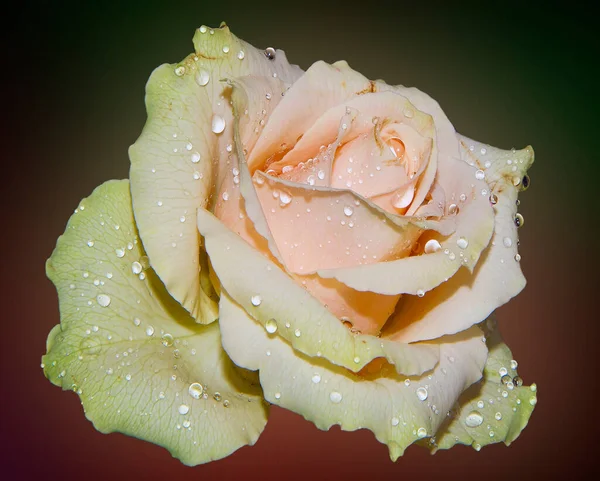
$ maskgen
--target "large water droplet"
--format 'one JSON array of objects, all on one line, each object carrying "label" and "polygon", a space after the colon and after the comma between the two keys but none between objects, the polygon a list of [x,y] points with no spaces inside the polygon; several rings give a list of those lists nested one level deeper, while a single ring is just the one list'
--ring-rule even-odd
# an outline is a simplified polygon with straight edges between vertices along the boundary
[{"label": "large water droplet", "polygon": [[420,427],[417,431],[417,434],[418,438],[423,438],[427,436],[427,431],[424,427]]},{"label": "large water droplet", "polygon": [[457,241],[458,248],[465,249],[468,247],[468,239],[464,237],[461,236]]},{"label": "large water droplet", "polygon": [[99,305],[103,307],[107,307],[111,303],[111,299],[108,295],[104,294],[99,294],[96,299]]},{"label": "large water droplet", "polygon": [[345,206],[344,209],[344,214],[349,217],[353,215],[354,211],[354,209],[350,206]]},{"label": "large water droplet", "polygon": [[120,258],[124,257],[125,253],[125,250],[121,248],[116,248],[115,251],[117,257]]},{"label": "large water droplet", "polygon": [[202,384],[195,382],[189,385],[188,391],[191,397],[195,399],[200,399],[203,393],[204,389],[202,385]]},{"label": "large water droplet", "polygon": [[132,264],[132,272],[137,275],[141,273],[142,271],[142,266],[138,261],[134,261]]},{"label": "large water droplet", "polygon": [[426,400],[428,396],[428,392],[426,388],[422,387],[420,387],[416,390],[416,394],[417,396],[420,401],[424,401]]},{"label": "large water droplet", "polygon": [[270,47],[269,47],[265,49],[264,53],[266,57],[270,60],[274,60],[276,55],[276,52],[274,48]]},{"label": "large water droplet", "polygon": [[330,401],[336,404],[341,402],[342,400],[342,394],[336,391],[332,391],[330,394]]},{"label": "large water droplet", "polygon": [[465,424],[469,427],[476,427],[480,426],[483,422],[483,416],[477,411],[472,411],[466,416],[465,420]]},{"label": "large water droplet", "polygon": [[206,70],[202,69],[201,69],[196,73],[195,78],[197,83],[201,86],[206,86],[208,83],[210,79],[210,75],[209,74]]},{"label": "large water droplet", "polygon": [[165,334],[161,336],[161,340],[162,344],[166,347],[169,347],[173,345],[174,339],[172,335],[168,333],[165,333]]},{"label": "large water droplet", "polygon": [[312,377],[312,382],[316,384],[318,384],[321,380],[321,376],[319,374],[315,373]]},{"label": "large water droplet", "polygon": [[270,319],[266,321],[265,326],[266,331],[270,334],[272,334],[276,332],[278,328],[278,327],[277,323],[275,319]]},{"label": "large water droplet", "polygon": [[252,305],[257,306],[261,305],[262,299],[260,295],[254,295],[251,297],[251,301]]},{"label": "large water droplet", "polygon": [[433,253],[438,251],[441,249],[441,245],[438,241],[434,239],[429,239],[426,243],[424,247],[424,252],[427,254]]},{"label": "large water droplet", "polygon": [[188,413],[189,411],[189,406],[185,404],[181,404],[178,409],[178,412],[182,415],[184,415]]},{"label": "large water droplet", "polygon": [[212,130],[215,134],[219,134],[223,132],[225,129],[225,122],[224,118],[219,115],[215,114],[212,118]]}]

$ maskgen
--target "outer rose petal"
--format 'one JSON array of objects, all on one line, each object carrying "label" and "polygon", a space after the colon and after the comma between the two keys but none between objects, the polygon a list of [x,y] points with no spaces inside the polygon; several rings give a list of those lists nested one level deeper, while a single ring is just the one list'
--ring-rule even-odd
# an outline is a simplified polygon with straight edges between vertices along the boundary
[{"label": "outer rose petal", "polygon": [[[521,271],[517,249],[518,237],[515,223],[516,205],[518,190],[514,183],[521,183],[527,168],[533,163],[533,150],[529,147],[520,151],[504,151],[463,138],[466,159],[485,168],[485,162],[489,162],[490,176],[486,179],[490,184],[489,192],[494,198],[495,223],[494,232],[489,246],[483,253],[473,272],[462,269],[447,282],[427,293],[422,299],[404,298],[386,330],[390,338],[405,342],[434,338],[463,330],[487,317],[493,311],[519,293],[525,287],[525,279]],[[482,148],[485,153],[484,163],[481,154]],[[516,172],[512,172],[512,166],[517,166]]]},{"label": "outer rose petal", "polygon": [[130,149],[131,169],[131,185],[136,222],[153,267],[170,292],[195,318],[210,322],[216,318],[216,307],[212,306],[203,292],[199,275],[200,240],[193,220],[197,208],[207,206],[211,192],[220,186],[228,169],[228,165],[219,165],[219,160],[227,155],[227,145],[232,143],[232,116],[228,102],[222,95],[230,87],[219,79],[247,75],[270,76],[275,73],[285,82],[292,83],[302,71],[297,67],[289,65],[283,52],[278,51],[274,60],[267,59],[263,53],[231,34],[224,23],[221,28],[213,30],[202,26],[193,37],[196,52],[177,65],[163,65],[154,71],[147,85],[146,100],[148,119],[141,136]]},{"label": "outer rose petal", "polygon": [[[166,448],[185,464],[194,465],[225,457],[243,445],[254,444],[266,424],[268,408],[263,401],[260,389],[229,360],[222,348],[218,323],[200,327],[169,294],[151,268],[142,271],[145,255],[134,224],[128,181],[110,181],[97,188],[91,196],[81,202],[47,264],[47,273],[58,290],[62,324],[54,327],[48,338],[47,353],[42,360],[45,373],[52,383],[79,394],[87,418],[103,433],[120,432],[155,443]],[[224,402],[215,401],[216,392]],[[209,396],[203,399],[201,389]]]},{"label": "outer rose petal", "polygon": [[439,364],[425,376],[408,378],[396,374],[389,366],[376,373],[368,373],[358,376],[325,360],[306,356],[296,350],[281,337],[270,335],[224,292],[220,301],[221,324],[225,349],[237,364],[251,370],[258,370],[266,400],[302,415],[320,429],[327,430],[334,424],[339,424],[343,430],[351,431],[363,428],[371,430],[379,441],[388,445],[391,459],[395,461],[411,443],[423,438],[433,436],[444,421],[448,412],[465,389],[480,379],[487,353],[481,330],[475,327],[457,335],[437,340],[441,355]]},{"label": "outer rose petal", "polygon": [[297,350],[309,356],[323,357],[336,364],[356,372],[377,357],[384,357],[394,364],[397,371],[406,375],[420,374],[434,367],[439,360],[439,351],[437,345],[429,343],[419,344],[408,344],[391,342],[368,335],[354,335],[329,311],[290,277],[278,266],[231,231],[205,209],[199,209],[198,214],[198,229],[205,239],[206,248],[223,289],[252,316],[264,325],[275,323],[277,335],[287,340]]},{"label": "outer rose petal", "polygon": [[435,450],[447,449],[457,444],[469,444],[477,450],[489,444],[503,442],[508,446],[515,440],[526,426],[537,402],[537,385],[523,386],[516,370],[517,364],[512,358],[511,350],[503,343],[495,322],[491,318],[483,324],[489,353],[484,372],[483,379],[466,390],[459,399],[452,416],[440,430],[436,436],[436,443],[430,446]]}]

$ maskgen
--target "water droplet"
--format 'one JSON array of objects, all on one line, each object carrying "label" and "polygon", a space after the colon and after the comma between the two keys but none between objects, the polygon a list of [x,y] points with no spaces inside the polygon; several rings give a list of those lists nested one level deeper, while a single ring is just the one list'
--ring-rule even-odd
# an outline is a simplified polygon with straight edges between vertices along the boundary
[{"label": "water droplet", "polygon": [[312,382],[316,384],[318,384],[321,380],[321,376],[318,374],[314,374],[312,377]]},{"label": "water droplet", "polygon": [[426,243],[424,247],[424,252],[427,254],[433,253],[438,251],[441,249],[441,245],[438,241],[434,239],[429,239]]},{"label": "water droplet", "polygon": [[133,322],[135,326],[140,326],[141,322],[141,320],[137,317],[133,319]]},{"label": "water droplet", "polygon": [[179,414],[184,415],[188,413],[189,411],[189,406],[185,404],[181,404],[178,409]]},{"label": "water droplet", "polygon": [[523,381],[521,377],[519,376],[515,376],[512,381],[514,385],[514,386],[519,387],[523,385]]},{"label": "water droplet", "polygon": [[472,427],[472,428],[480,426],[483,422],[483,416],[477,411],[472,411],[467,415],[465,419],[465,423],[468,427]]},{"label": "water droplet", "polygon": [[319,170],[317,173],[317,175],[320,180],[324,180],[325,176],[325,171],[323,170]]},{"label": "water droplet", "polygon": [[330,397],[330,401],[336,404],[340,403],[342,400],[342,394],[336,391],[332,391],[330,394],[329,399]]},{"label": "water droplet", "polygon": [[201,86],[206,86],[208,83],[210,79],[210,75],[209,74],[206,70],[202,69],[201,69],[196,73],[195,78],[197,83]]},{"label": "water droplet", "polygon": [[126,380],[129,381],[130,381],[132,377],[131,374],[128,373],[125,377]]},{"label": "water droplet", "polygon": [[520,213],[516,213],[514,221],[516,226],[518,227],[522,227],[524,224],[524,218]]},{"label": "water droplet", "polygon": [[142,271],[142,266],[138,261],[134,261],[132,264],[132,272],[137,275],[141,273]]},{"label": "water droplet", "polygon": [[188,391],[191,397],[195,399],[200,399],[203,393],[204,389],[202,385],[202,384],[195,382],[189,385]]},{"label": "water droplet", "polygon": [[427,389],[423,387],[419,387],[416,391],[416,394],[419,400],[421,401],[425,401],[428,397],[428,393]]},{"label": "water droplet", "polygon": [[180,219],[179,219],[181,223],[184,223],[186,221],[186,217],[182,215],[181,217],[180,215]]},{"label": "water droplet", "polygon": [[425,293],[426,292],[422,289],[417,289],[416,293],[418,297],[424,297]]},{"label": "water droplet", "polygon": [[392,417],[391,420],[391,424],[392,426],[396,426],[398,425],[400,421],[399,422],[399,418],[395,417]]},{"label": "water droplet", "polygon": [[237,55],[237,57],[239,60],[243,60],[245,58],[245,54],[243,50],[240,50]]},{"label": "water droplet", "polygon": [[510,361],[510,365],[511,369],[516,370],[518,366],[518,362],[514,359]]},{"label": "water droplet", "polygon": [[276,320],[271,318],[272,319],[267,320],[265,324],[265,328],[268,333],[271,334],[275,333],[277,331],[278,327]]},{"label": "water droplet", "polygon": [[182,76],[184,75],[186,70],[185,67],[186,66],[178,66],[175,70],[175,74],[178,76]]},{"label": "water droplet", "polygon": [[147,336],[152,336],[154,333],[154,328],[152,326],[148,326],[145,331]]},{"label": "water droplet", "polygon": [[528,189],[530,185],[530,179],[529,175],[526,174],[523,178],[521,183],[522,185],[522,191],[524,191]]},{"label": "water droplet", "polygon": [[165,333],[165,334],[161,336],[161,340],[162,344],[166,347],[169,347],[173,345],[173,343],[174,339],[172,335],[168,333]]},{"label": "water droplet", "polygon": [[225,202],[226,201],[229,199],[229,194],[226,190],[224,193],[223,191],[222,198]]},{"label": "water droplet", "polygon": [[506,248],[507,246],[507,248],[512,246],[512,239],[509,237],[504,237],[503,239],[503,243]]},{"label": "water droplet", "polygon": [[483,170],[478,170],[475,172],[475,176],[477,180],[483,180],[485,178],[485,174]]},{"label": "water droplet", "polygon": [[120,258],[124,257],[125,253],[125,250],[121,248],[117,248],[115,251],[117,257]]},{"label": "water droplet", "polygon": [[266,57],[270,60],[274,60],[276,55],[276,52],[274,48],[270,47],[269,47],[265,49],[264,53]]},{"label": "water droplet", "polygon": [[417,431],[417,434],[418,438],[423,438],[427,436],[427,432],[425,428],[424,427],[420,427]]},{"label": "water droplet", "polygon": [[498,198],[496,194],[492,193],[489,198],[490,203],[493,205],[497,204],[498,200]]},{"label": "water droplet", "polygon": [[108,307],[111,302],[111,298],[107,295],[103,294],[99,294],[96,299],[99,305],[103,307]]},{"label": "water droplet", "polygon": [[458,247],[462,249],[466,249],[468,246],[468,239],[462,236],[458,238],[457,243]]},{"label": "water droplet", "polygon": [[344,214],[349,217],[353,215],[354,211],[354,209],[350,206],[345,206],[344,209]]},{"label": "water droplet", "polygon": [[301,332],[300,329],[295,329],[294,333],[295,337],[299,337],[301,336]]},{"label": "water droplet", "polygon": [[87,243],[88,247],[92,247],[94,246],[94,242],[93,240],[89,240]]},{"label": "water droplet", "polygon": [[530,406],[531,405],[533,406],[537,404],[537,398],[534,396],[529,399]]},{"label": "water droplet", "polygon": [[453,203],[448,206],[448,212],[450,215],[454,215],[458,214],[459,210],[458,206],[455,204]]},{"label": "water droplet", "polygon": [[200,161],[201,157],[199,153],[197,152],[196,152],[191,155],[191,161],[194,163],[198,163]]},{"label": "water droplet", "polygon": [[223,132],[225,129],[225,122],[224,118],[219,115],[215,114],[212,118],[212,130],[215,134],[219,134]]},{"label": "water droplet", "polygon": [[285,192],[281,192],[279,196],[280,204],[282,206],[286,206],[290,204],[292,199],[291,195]]},{"label": "water droplet", "polygon": [[251,298],[251,302],[254,306],[258,306],[261,304],[262,300],[261,296],[259,295],[253,295]]},{"label": "water droplet", "polygon": [[500,421],[502,418],[502,413],[500,412],[496,412],[495,417],[496,420]]}]

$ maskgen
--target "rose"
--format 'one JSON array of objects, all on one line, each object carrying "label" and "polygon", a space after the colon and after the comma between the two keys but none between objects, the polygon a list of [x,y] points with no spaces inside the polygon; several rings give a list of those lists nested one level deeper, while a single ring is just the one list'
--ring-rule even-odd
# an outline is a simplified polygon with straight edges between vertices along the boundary
[{"label": "rose", "polygon": [[[536,399],[515,374],[516,365],[488,315],[522,289],[525,281],[519,268],[515,219],[517,191],[529,183],[525,173],[533,159],[532,150],[505,151],[474,142],[457,134],[438,104],[419,90],[369,80],[343,62],[314,64],[305,72],[288,64],[283,52],[270,49],[262,52],[235,38],[224,25],[219,29],[199,28],[194,38],[195,52],[178,65],[159,67],[147,85],[148,122],[131,151],[131,201],[125,184],[107,184],[83,203],[49,262],[49,274],[58,287],[63,311],[62,328],[51,333],[45,371],[53,382],[70,388],[76,379],[94,379],[94,362],[70,357],[74,343],[113,373],[129,364],[108,368],[107,352],[92,334],[103,329],[120,333],[121,342],[144,340],[144,364],[136,372],[139,391],[122,389],[118,416],[81,395],[89,416],[103,430],[120,430],[166,446],[186,463],[193,464],[224,456],[241,445],[255,442],[267,419],[256,384],[259,379],[265,400],[301,414],[324,430],[337,423],[345,430],[369,428],[396,459],[410,443],[429,436],[433,450],[463,443],[512,442],[526,424]],[[138,426],[127,421],[139,406],[169,398],[157,424]],[[102,269],[106,282],[97,279],[78,296],[81,274],[68,269],[70,259],[82,251],[92,258],[81,266],[85,280],[93,269]],[[101,241],[90,239],[88,215],[118,223]],[[143,283],[123,290],[105,271],[108,263],[120,274],[136,275]],[[190,429],[199,424],[194,445],[189,437],[173,439],[165,429]],[[201,416],[207,403],[228,409],[228,418]],[[214,441],[207,437],[216,423],[229,434]],[[112,322],[92,308],[112,310]],[[127,243],[114,232],[125,232],[134,238]],[[96,302],[87,300],[91,288]]]}]

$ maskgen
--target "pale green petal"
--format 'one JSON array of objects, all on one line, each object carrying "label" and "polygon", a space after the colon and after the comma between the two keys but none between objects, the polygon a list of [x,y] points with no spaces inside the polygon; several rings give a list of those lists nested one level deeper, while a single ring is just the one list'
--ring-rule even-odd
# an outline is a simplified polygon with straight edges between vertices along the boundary
[{"label": "pale green petal", "polygon": [[419,374],[432,368],[439,361],[439,349],[435,343],[409,344],[393,342],[368,335],[354,335],[316,299],[298,284],[283,270],[264,255],[257,251],[206,210],[200,209],[198,213],[198,229],[205,239],[206,248],[211,260],[211,264],[222,286],[234,300],[264,325],[268,322],[274,322],[278,325],[277,334],[292,344],[294,348],[309,356],[323,357],[334,363],[356,372],[376,357],[385,357],[394,364],[397,371],[406,374]]},{"label": "pale green petal", "polygon": [[[199,326],[182,307],[170,297],[151,268],[144,269],[147,260],[134,224],[128,181],[110,181],[97,188],[89,198],[83,200],[70,221],[47,265],[47,272],[58,291],[62,322],[51,331],[47,345],[48,352],[43,359],[45,374],[56,385],[79,394],[87,417],[101,433],[120,432],[161,445],[186,464],[193,465],[224,457],[244,445],[254,443],[265,426],[267,411],[258,386],[232,363],[222,348],[218,323]],[[205,397],[193,383],[201,384]]]},{"label": "pale green petal", "polygon": [[503,442],[508,445],[515,440],[526,426],[537,402],[537,385],[523,386],[516,369],[518,365],[512,357],[510,349],[503,343],[495,322],[490,318],[483,326],[489,351],[488,359],[485,366],[483,379],[465,391],[452,411],[450,420],[440,430],[431,446],[432,450],[447,449],[457,444],[470,444],[477,450],[489,444]]},{"label": "pale green petal", "polygon": [[300,353],[281,337],[268,333],[223,291],[220,302],[220,322],[223,332],[224,347],[238,365],[258,371],[265,396],[268,401],[302,415],[321,429],[326,430],[336,423],[344,430],[352,431],[363,428],[371,430],[379,441],[388,445],[392,460],[396,460],[411,443],[434,434],[445,419],[448,412],[465,389],[480,379],[487,353],[481,330],[476,327],[457,335],[436,340],[441,352],[440,362],[433,370],[419,378],[399,376],[393,369],[386,367],[379,371],[358,376],[341,367],[333,365],[324,359],[310,358]]},{"label": "pale green petal", "polygon": [[433,338],[463,330],[487,317],[497,308],[507,302],[524,288],[526,281],[521,271],[516,220],[518,191],[522,188],[522,180],[533,161],[533,151],[530,147],[519,151],[506,151],[475,142],[463,137],[461,143],[463,159],[486,171],[487,193],[494,201],[494,232],[488,247],[481,256],[473,272],[462,269],[446,282],[429,292],[422,298],[404,298],[391,321],[390,338],[406,342]]},{"label": "pale green petal", "polygon": [[[130,149],[131,169],[131,185],[136,222],[153,267],[171,294],[197,319],[210,322],[217,317],[216,307],[201,287],[202,282],[198,274],[200,266],[200,242],[195,223],[196,208],[209,206],[211,193],[218,190],[229,170],[226,161],[228,153],[227,146],[232,143],[232,112],[227,97],[230,86],[221,79],[253,74],[260,76],[276,76],[290,85],[302,73],[298,67],[289,65],[282,51],[277,51],[275,59],[270,60],[259,50],[237,38],[224,25],[216,30],[202,27],[196,31],[194,38],[195,51],[177,65],[163,65],[154,71],[147,85],[146,100],[148,119],[141,136]],[[201,271],[201,277],[208,274]]]}]

